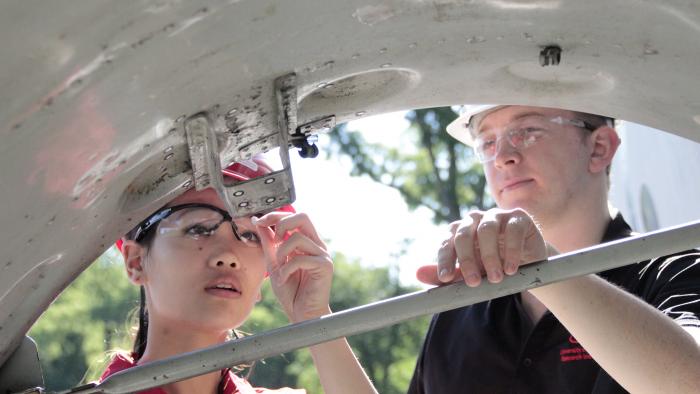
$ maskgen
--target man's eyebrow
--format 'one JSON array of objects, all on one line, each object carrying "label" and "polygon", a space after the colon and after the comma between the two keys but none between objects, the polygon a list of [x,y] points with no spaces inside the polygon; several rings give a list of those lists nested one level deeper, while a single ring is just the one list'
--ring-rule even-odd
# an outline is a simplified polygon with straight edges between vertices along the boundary
[{"label": "man's eyebrow", "polygon": [[516,120],[531,116],[537,116],[544,117],[545,115],[539,112],[535,111],[528,111],[530,112],[525,112],[517,115],[511,120]]},{"label": "man's eyebrow", "polygon": [[[528,111],[521,113],[514,116],[509,122],[509,124],[514,121],[524,118],[532,116],[538,116],[542,117],[547,116],[539,112],[535,111]],[[476,134],[478,135],[484,132],[488,131],[492,128],[486,127],[488,128],[480,128],[478,129]]]}]

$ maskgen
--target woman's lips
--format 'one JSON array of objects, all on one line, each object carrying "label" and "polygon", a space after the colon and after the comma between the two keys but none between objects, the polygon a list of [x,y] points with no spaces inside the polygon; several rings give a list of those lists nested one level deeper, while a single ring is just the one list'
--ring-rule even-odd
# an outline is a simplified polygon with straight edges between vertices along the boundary
[{"label": "woman's lips", "polygon": [[236,276],[231,273],[226,275],[222,275],[214,279],[207,283],[204,289],[208,294],[228,299],[233,299],[241,297],[242,293],[242,289],[241,284]]},{"label": "woman's lips", "polygon": [[205,290],[208,294],[219,297],[230,299],[236,299],[241,297],[241,292],[236,289],[229,289],[214,287],[207,287]]}]

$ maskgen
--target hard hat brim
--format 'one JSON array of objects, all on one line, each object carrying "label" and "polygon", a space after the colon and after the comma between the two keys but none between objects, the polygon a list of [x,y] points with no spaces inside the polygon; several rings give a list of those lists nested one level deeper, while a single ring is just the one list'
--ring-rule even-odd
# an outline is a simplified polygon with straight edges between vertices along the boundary
[{"label": "hard hat brim", "polygon": [[449,124],[446,128],[448,134],[459,141],[469,146],[474,146],[474,136],[472,133],[471,123],[474,117],[478,115],[484,115],[506,106],[506,105],[490,105],[465,105],[462,112],[459,117]]}]

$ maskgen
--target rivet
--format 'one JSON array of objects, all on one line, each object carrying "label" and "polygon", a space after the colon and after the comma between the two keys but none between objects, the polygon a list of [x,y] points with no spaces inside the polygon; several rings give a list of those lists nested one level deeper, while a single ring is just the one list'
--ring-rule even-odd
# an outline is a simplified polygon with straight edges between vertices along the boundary
[{"label": "rivet", "polygon": [[269,204],[275,201],[277,199],[274,197],[269,197],[264,201]]},{"label": "rivet", "polygon": [[239,207],[246,207],[248,206],[248,202],[241,202],[240,204],[239,202]]},{"label": "rivet", "polygon": [[233,196],[238,197],[242,196],[243,194],[244,196],[244,191],[240,190],[233,192]]},{"label": "rivet", "polygon": [[269,178],[264,181],[265,184],[270,184],[274,182],[275,180],[275,178]]},{"label": "rivet", "polygon": [[360,116],[364,116],[366,113],[366,111],[359,111],[354,114],[359,117]]}]

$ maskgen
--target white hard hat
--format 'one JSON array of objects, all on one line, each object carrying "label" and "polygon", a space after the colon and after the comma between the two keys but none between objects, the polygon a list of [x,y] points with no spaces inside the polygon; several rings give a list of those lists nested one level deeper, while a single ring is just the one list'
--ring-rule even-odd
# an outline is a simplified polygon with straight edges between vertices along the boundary
[{"label": "white hard hat", "polygon": [[470,123],[473,117],[480,114],[484,115],[497,109],[505,106],[502,105],[464,105],[460,112],[460,116],[448,125],[446,129],[448,133],[453,137],[466,145],[473,146],[474,142],[474,135],[472,135],[472,128],[470,127]]}]

